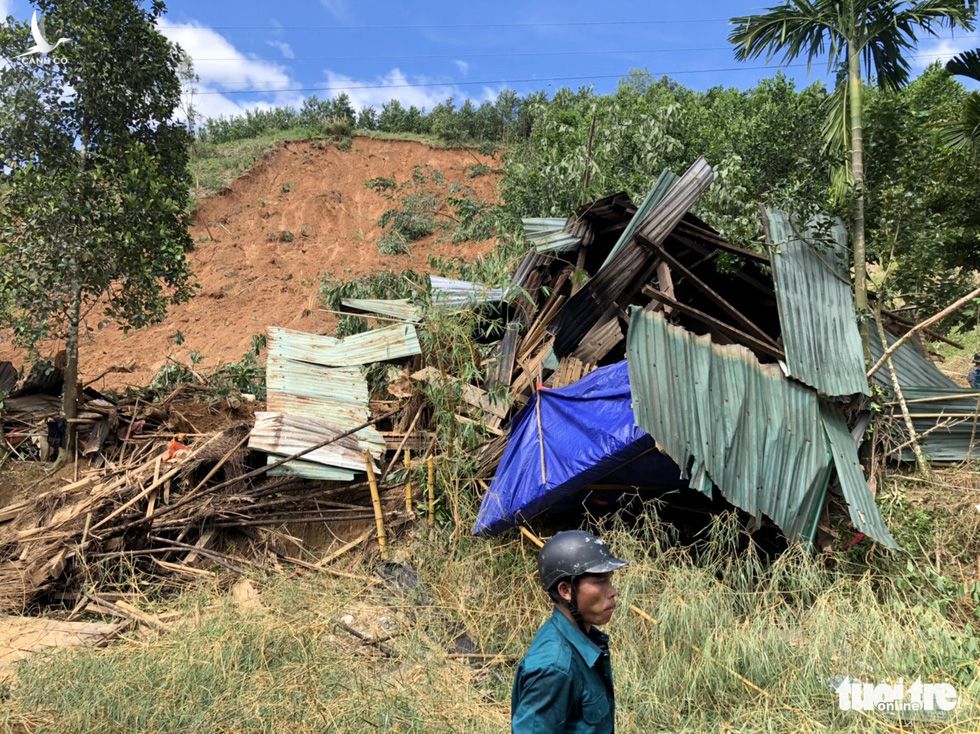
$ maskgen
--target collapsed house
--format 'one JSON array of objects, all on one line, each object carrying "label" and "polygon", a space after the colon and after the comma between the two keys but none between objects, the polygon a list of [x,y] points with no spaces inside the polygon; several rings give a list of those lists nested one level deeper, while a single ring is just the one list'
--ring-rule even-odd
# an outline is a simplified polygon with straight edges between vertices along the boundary
[{"label": "collapsed house", "polygon": [[[198,578],[214,563],[230,571],[288,563],[317,569],[327,561],[306,561],[297,526],[376,521],[344,549],[384,534],[384,527],[412,521],[419,502],[433,519],[439,444],[430,390],[452,388],[456,424],[476,427],[487,439],[475,455],[473,485],[485,488],[473,532],[490,536],[557,510],[579,507],[588,494],[640,489],[724,500],[760,522],[772,522],[788,540],[810,544],[830,494],[839,494],[856,529],[885,546],[894,547],[858,458],[858,447],[871,420],[874,450],[897,462],[912,458],[889,374],[873,374],[887,396],[883,412],[874,417],[864,408],[873,390],[866,373],[845,256],[846,234],[830,220],[799,223],[780,211],[766,213],[767,255],[735,246],[690,211],[713,178],[712,168],[700,159],[681,177],[665,171],[639,205],[620,192],[583,206],[571,217],[525,219],[529,249],[503,288],[432,275],[417,299],[343,298],[344,313],[365,315],[384,326],[341,338],[269,328],[265,409],[220,430],[182,437],[184,419],[174,407],[186,384],[149,403],[133,397],[113,400],[87,388],[76,424],[86,465],[73,482],[0,509],[0,612],[19,612],[53,602],[126,617],[126,608],[84,586],[91,563],[123,559],[164,578]],[[921,340],[907,340],[891,357],[921,447],[934,461],[962,461],[972,456],[979,414],[977,392],[958,388],[930,362]],[[500,324],[481,378],[447,374],[426,361],[418,331],[433,309],[451,314],[472,309],[491,311]],[[55,446],[60,385],[18,380],[12,366],[0,364],[0,438],[13,450]],[[908,333],[913,325],[883,312],[888,344]],[[884,352],[879,338],[869,345],[877,360]]]},{"label": "collapsed house", "polygon": [[[768,257],[734,246],[689,211],[713,178],[710,167],[701,159],[680,178],[666,171],[638,207],[622,193],[589,204],[567,220],[525,219],[525,231],[536,252],[526,262],[549,252],[575,263],[571,282],[589,279],[560,303],[541,309],[549,335],[536,354],[527,354],[518,368],[538,374],[541,385],[516,419],[496,476],[484,498],[473,532],[491,535],[582,496],[592,488],[674,488],[678,481],[711,498],[713,492],[758,520],[769,518],[788,539],[812,543],[831,485],[841,492],[855,528],[889,548],[896,544],[880,516],[856,453],[869,415],[862,415],[853,437],[844,410],[856,418],[871,389],[866,375],[846,257],[846,233],[841,225],[819,220],[800,227],[785,213],[769,210],[766,223]],[[916,431],[926,434],[923,446],[935,460],[960,461],[970,456],[978,414],[977,395],[956,387],[910,342],[893,355],[906,397],[921,407],[913,415]],[[622,359],[571,386],[561,386],[610,359]],[[909,459],[908,441],[899,428],[897,459]],[[891,316],[887,327],[899,334],[913,326]],[[874,378],[890,393],[892,385],[880,371]],[[543,376],[550,369],[557,390],[549,390]],[[888,412],[898,411],[893,395]],[[872,350],[880,358],[880,342]]]}]

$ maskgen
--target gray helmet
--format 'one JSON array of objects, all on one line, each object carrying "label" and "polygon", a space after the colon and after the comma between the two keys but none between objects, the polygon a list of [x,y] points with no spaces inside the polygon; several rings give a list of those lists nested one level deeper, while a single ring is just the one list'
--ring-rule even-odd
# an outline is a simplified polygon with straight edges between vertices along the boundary
[{"label": "gray helmet", "polygon": [[588,532],[573,530],[556,533],[543,547],[538,556],[539,579],[545,590],[550,591],[559,581],[580,576],[584,574],[598,574],[607,573],[626,566],[627,562],[613,556],[608,547],[602,540]]}]

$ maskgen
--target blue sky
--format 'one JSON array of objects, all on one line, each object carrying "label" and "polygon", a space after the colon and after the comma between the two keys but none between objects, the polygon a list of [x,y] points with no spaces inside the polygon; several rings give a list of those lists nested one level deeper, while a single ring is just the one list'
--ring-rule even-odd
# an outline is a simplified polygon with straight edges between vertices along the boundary
[{"label": "blue sky", "polygon": [[[730,16],[757,12],[776,2],[703,0],[697,3],[658,3],[612,9],[590,2],[449,2],[442,0],[420,3],[379,0],[236,0],[170,0],[161,30],[191,53],[200,80],[193,104],[206,116],[232,115],[248,108],[299,103],[308,95],[331,96],[345,90],[357,106],[379,106],[390,98],[428,108],[450,96],[483,101],[508,86],[522,93],[592,84],[599,93],[613,90],[619,77],[637,67],[701,90],[716,85],[747,87],[775,73],[776,63],[766,67],[765,60],[738,64],[727,41]],[[948,33],[923,40],[912,63],[917,70],[980,44],[980,34]],[[826,77],[826,68],[797,66],[784,69],[802,85]],[[7,12],[26,20],[33,9],[26,0],[0,0],[0,17]]]}]

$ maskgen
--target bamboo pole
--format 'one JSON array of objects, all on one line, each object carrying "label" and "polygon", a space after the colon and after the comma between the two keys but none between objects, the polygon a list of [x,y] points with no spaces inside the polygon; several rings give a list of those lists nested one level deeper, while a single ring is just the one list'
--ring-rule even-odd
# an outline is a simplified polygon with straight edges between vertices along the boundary
[{"label": "bamboo pole", "polygon": [[[891,355],[886,351],[882,357],[886,362],[896,399],[899,403],[910,442],[920,473],[924,476],[929,476],[929,467],[921,448],[904,395],[901,389],[897,373]],[[881,319],[880,310],[875,310],[874,317],[879,337],[882,344],[887,344],[887,339]]]},{"label": "bamboo pole", "polygon": [[428,480],[428,507],[427,524],[430,528],[435,526],[435,516],[434,512],[435,498],[435,483],[434,458],[430,455],[427,460]]},{"label": "bamboo pole", "polygon": [[411,453],[409,449],[405,449],[404,465],[406,470],[405,499],[405,511],[407,516],[413,516],[413,493],[411,475]]},{"label": "bamboo pole", "polygon": [[980,287],[965,296],[926,320],[914,326],[905,334],[888,347],[886,342],[882,343],[883,355],[870,369],[867,373],[868,379],[882,367],[886,359],[915,334],[954,312],[974,299],[980,297]]},{"label": "bamboo pole", "polygon": [[[905,400],[905,396],[902,392],[902,387],[898,381],[898,374],[895,370],[895,364],[887,350],[882,356],[888,366],[888,373],[892,381],[892,388],[895,392],[895,398],[902,410],[902,418],[905,422],[905,428],[908,432],[913,455],[915,453],[915,462],[919,468],[919,472],[924,476],[929,476],[929,465],[919,443],[919,438],[912,423],[912,417],[909,413],[909,407]],[[888,343],[888,339],[885,335],[885,328],[881,322],[881,311],[874,311],[875,325],[878,329],[878,337],[883,345]]]},{"label": "bamboo pole", "polygon": [[386,550],[386,537],[381,504],[379,492],[374,470],[372,457],[369,451],[365,451],[364,454],[366,467],[375,520],[379,546],[382,552]]}]

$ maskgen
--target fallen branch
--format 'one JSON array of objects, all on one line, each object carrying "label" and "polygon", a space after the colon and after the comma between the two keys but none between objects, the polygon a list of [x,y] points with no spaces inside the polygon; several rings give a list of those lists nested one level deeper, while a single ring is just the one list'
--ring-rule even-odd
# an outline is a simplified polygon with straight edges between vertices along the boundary
[{"label": "fallen branch", "polygon": [[886,344],[882,342],[883,353],[881,357],[868,371],[866,375],[869,379],[883,366],[886,360],[890,356],[915,334],[951,314],[974,299],[980,297],[980,288],[977,288],[952,304],[931,317],[913,327],[890,346],[886,348]]}]

